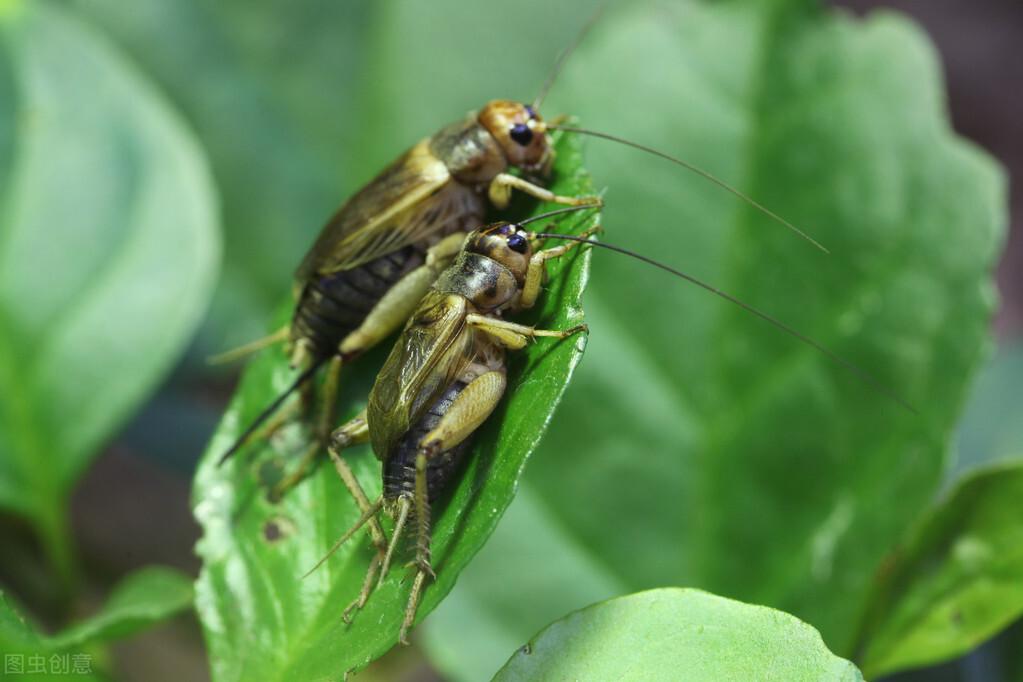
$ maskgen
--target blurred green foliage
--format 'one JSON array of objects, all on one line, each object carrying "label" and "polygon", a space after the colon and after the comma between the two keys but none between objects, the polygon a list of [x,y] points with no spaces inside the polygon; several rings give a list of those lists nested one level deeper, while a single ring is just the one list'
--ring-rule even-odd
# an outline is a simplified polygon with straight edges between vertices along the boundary
[{"label": "blurred green foliage", "polygon": [[1019,512],[1019,503],[1023,498],[1023,461],[1018,460],[970,473],[940,505],[924,517],[882,571],[860,639],[866,649],[860,653],[864,669],[871,678],[908,668],[947,660],[966,652],[1008,626],[1023,613],[1023,519]]},{"label": "blurred green foliage", "polygon": [[[149,567],[131,574],[113,589],[107,601],[97,613],[52,636],[42,634],[16,611],[4,593],[0,590],[0,653],[4,654],[5,675],[34,681],[66,679],[72,673],[75,679],[94,680],[104,679],[94,645],[129,636],[188,608],[192,599],[192,585],[187,577],[175,571],[159,567]],[[42,662],[39,667],[44,673],[32,674],[31,656]],[[11,665],[11,659],[19,662],[21,670]]]},{"label": "blurred green foliage", "polygon": [[117,431],[164,377],[196,329],[214,287],[219,258],[215,196],[202,151],[180,119],[142,76],[88,26],[45,2],[8,6],[0,20],[0,215],[0,453],[0,505],[31,520],[61,577],[69,584],[74,573],[66,517],[70,490],[105,440]]}]

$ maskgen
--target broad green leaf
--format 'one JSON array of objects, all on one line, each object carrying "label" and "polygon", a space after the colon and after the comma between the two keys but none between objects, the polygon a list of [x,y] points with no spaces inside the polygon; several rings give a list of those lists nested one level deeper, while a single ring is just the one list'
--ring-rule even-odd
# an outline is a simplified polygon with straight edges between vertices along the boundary
[{"label": "broad green leaf", "polygon": [[0,21],[0,195],[0,393],[0,505],[32,519],[60,570],[69,572],[65,514],[67,493],[104,440],[117,429],[169,369],[200,320],[214,283],[219,254],[215,201],[203,157],[191,136],[153,87],[98,36],[49,2],[8,4]]},{"label": "broad green leaf", "polygon": [[1023,614],[1023,518],[1018,511],[1023,495],[1023,462],[1017,461],[978,471],[964,479],[944,502],[929,513],[885,566],[861,640],[863,669],[872,677],[947,660],[972,649]]},{"label": "broad green leaf", "polygon": [[816,629],[783,612],[760,606],[753,606],[691,589],[661,588],[614,599],[582,609],[550,625],[520,648],[494,678],[495,682],[574,680],[625,682],[751,680],[776,680],[788,682],[838,680],[852,681],[864,679],[853,664],[829,652]]},{"label": "broad green leaf", "polygon": [[[249,679],[255,675],[264,680],[339,679],[346,670],[362,667],[395,644],[410,588],[399,564],[349,627],[341,621],[342,608],[357,596],[373,552],[367,537],[348,544],[308,578],[300,579],[360,514],[331,466],[323,466],[277,504],[267,501],[267,471],[294,466],[307,441],[296,428],[268,447],[234,457],[224,468],[215,463],[249,421],[289,382],[285,354],[274,348],[252,363],[200,466],[195,485],[195,512],[205,532],[198,549],[205,563],[198,585],[197,604],[207,635],[215,680]],[[510,355],[508,395],[478,435],[467,465],[447,499],[435,506],[432,549],[437,581],[428,588],[418,614],[424,617],[452,587],[456,577],[485,541],[512,498],[524,462],[540,438],[581,353],[583,338],[559,343],[539,342]],[[583,318],[579,300],[586,281],[588,253],[579,251],[552,264],[550,282],[537,309],[523,319],[540,327],[559,329],[575,325]],[[574,196],[593,192],[587,175],[581,170],[579,149],[570,139],[559,145],[553,190]],[[343,379],[343,413],[352,414],[364,403],[372,377],[386,348],[359,361]],[[366,447],[350,458],[359,478],[372,497],[381,491],[379,465]],[[590,219],[571,218],[560,229],[580,231]]]},{"label": "broad green leaf", "polygon": [[[298,0],[285,4],[227,0],[211,3],[200,0],[133,0],[129,11],[121,0],[72,0],[71,6],[105,30],[152,75],[191,122],[208,153],[222,195],[225,244],[224,274],[205,328],[207,350],[219,350],[259,335],[308,244],[341,200],[377,170],[360,164],[351,154],[361,135],[359,87],[363,71],[364,47],[374,34],[366,26],[372,15],[372,3],[326,0]],[[391,150],[395,156],[409,141],[393,140]]]},{"label": "broad green leaf", "polygon": [[54,646],[66,649],[97,641],[109,641],[125,637],[153,624],[170,617],[190,606],[193,598],[192,582],[189,578],[177,571],[161,567],[148,567],[128,576],[113,591],[101,610],[89,619],[68,629],[53,638]]},{"label": "broad green leaf", "polygon": [[[914,415],[820,354],[729,304],[627,259],[597,251],[586,301],[591,338],[583,364],[524,480],[553,524],[593,563],[595,572],[631,590],[681,583],[784,610],[817,627],[832,650],[848,656],[878,566],[934,496],[971,377],[990,346],[988,324],[995,299],[990,275],[1006,223],[1003,175],[987,156],[956,137],[949,128],[937,61],[925,37],[908,20],[884,11],[859,19],[798,0],[771,2],[678,3],[673,9],[639,3],[609,9],[569,62],[545,107],[576,112],[591,126],[677,154],[727,180],[821,240],[832,252],[822,255],[780,226],[718,189],[654,159],[595,140],[587,148],[588,166],[601,186],[608,186],[605,239],[669,262],[796,328],[869,372],[917,408]],[[521,599],[500,630],[524,638],[543,624],[529,614],[543,611],[515,576],[497,582],[471,568],[462,579],[473,599],[456,625],[429,638],[457,642],[462,633],[490,626],[497,605]],[[556,554],[521,570],[522,575],[550,570]]]},{"label": "broad green leaf", "polygon": [[98,613],[53,636],[44,635],[28,624],[0,591],[0,652],[5,655],[5,672],[24,680],[58,680],[73,675],[75,679],[102,679],[95,656],[91,652],[90,645],[127,637],[170,617],[188,607],[192,600],[191,581],[179,572],[160,567],[148,567],[128,576],[115,588],[105,604]]}]

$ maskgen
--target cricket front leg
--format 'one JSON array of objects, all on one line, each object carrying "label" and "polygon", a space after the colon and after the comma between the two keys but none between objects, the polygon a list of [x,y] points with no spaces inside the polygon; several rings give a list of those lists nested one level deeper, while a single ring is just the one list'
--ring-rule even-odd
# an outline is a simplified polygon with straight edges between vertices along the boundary
[{"label": "cricket front leg", "polygon": [[558,195],[542,187],[517,176],[506,173],[499,173],[490,183],[488,190],[488,197],[490,201],[497,209],[506,209],[510,202],[512,189],[516,189],[543,201],[572,206],[603,206],[603,199],[598,196],[590,196],[574,197]]},{"label": "cricket front leg", "polygon": [[[535,252],[532,256],[528,265],[524,284],[520,295],[519,306],[523,309],[531,308],[535,303],[539,295],[546,273],[546,261],[560,257],[571,250],[580,246],[583,242],[571,241],[564,244]],[[578,236],[585,239],[602,231],[599,225],[595,225],[582,232]]]},{"label": "cricket front leg", "polygon": [[414,623],[417,610],[427,579],[435,579],[431,563],[430,502],[428,496],[427,471],[430,460],[450,450],[463,442],[477,430],[495,409],[507,387],[504,371],[487,371],[473,379],[457,396],[434,429],[425,435],[421,441],[416,458],[415,486],[413,503],[416,528],[416,572],[398,641],[404,645],[408,644],[408,632]]},{"label": "cricket front leg", "polygon": [[466,323],[486,333],[503,346],[511,350],[518,350],[524,348],[530,339],[538,337],[549,337],[563,339],[580,332],[588,332],[588,326],[584,324],[577,325],[565,330],[544,330],[488,316],[473,313],[466,316]]}]

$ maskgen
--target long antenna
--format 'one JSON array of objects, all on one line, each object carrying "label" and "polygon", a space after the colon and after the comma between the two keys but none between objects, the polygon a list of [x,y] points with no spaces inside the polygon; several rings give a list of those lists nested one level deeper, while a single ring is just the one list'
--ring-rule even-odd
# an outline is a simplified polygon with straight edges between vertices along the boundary
[{"label": "long antenna", "polygon": [[636,259],[668,272],[700,287],[740,307],[823,354],[837,364],[857,375],[860,379],[888,397],[913,414],[918,414],[917,410],[874,376],[788,325],[740,300],[692,276],[653,259],[623,248],[602,242],[572,235],[553,233],[533,233],[533,237],[564,239],[601,247]]},{"label": "long antenna", "polygon": [[539,109],[544,100],[561,72],[569,57],[575,50],[603,12],[604,6],[600,5],[590,16],[581,28],[572,43],[560,54],[532,104],[532,109]]},{"label": "long antenna", "polygon": [[565,208],[557,209],[544,213],[513,223],[520,227],[531,223],[566,213],[571,213],[591,209],[597,209],[603,206],[603,202],[594,202]]},{"label": "long antenna", "polygon": [[648,153],[676,164],[706,179],[733,194],[792,231],[825,253],[831,253],[828,249],[802,230],[731,185],[691,163],[644,145],[637,143],[609,134],[571,126],[548,124],[547,129],[587,135],[619,143]]},{"label": "long antenna", "polygon": [[322,358],[302,372],[285,391],[280,394],[275,400],[262,410],[256,418],[235,441],[229,449],[219,459],[217,466],[221,466],[234,454],[239,450],[252,435],[284,402],[291,394],[312,377],[319,368],[326,361]]}]

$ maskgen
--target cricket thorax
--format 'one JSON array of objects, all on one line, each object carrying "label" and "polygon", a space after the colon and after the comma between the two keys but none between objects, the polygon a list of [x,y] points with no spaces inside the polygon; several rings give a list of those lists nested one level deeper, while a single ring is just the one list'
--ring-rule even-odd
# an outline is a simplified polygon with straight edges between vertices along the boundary
[{"label": "cricket thorax", "polygon": [[465,298],[481,311],[489,311],[499,308],[512,300],[519,290],[519,285],[513,273],[506,267],[488,256],[463,250],[459,255],[454,264],[444,272],[434,285],[434,289],[439,292],[459,295]]},{"label": "cricket thorax", "polygon": [[472,116],[464,120],[446,127],[431,138],[429,142],[430,151],[444,163],[452,177],[461,184],[473,186],[484,186],[508,168],[508,163],[496,139]]}]

